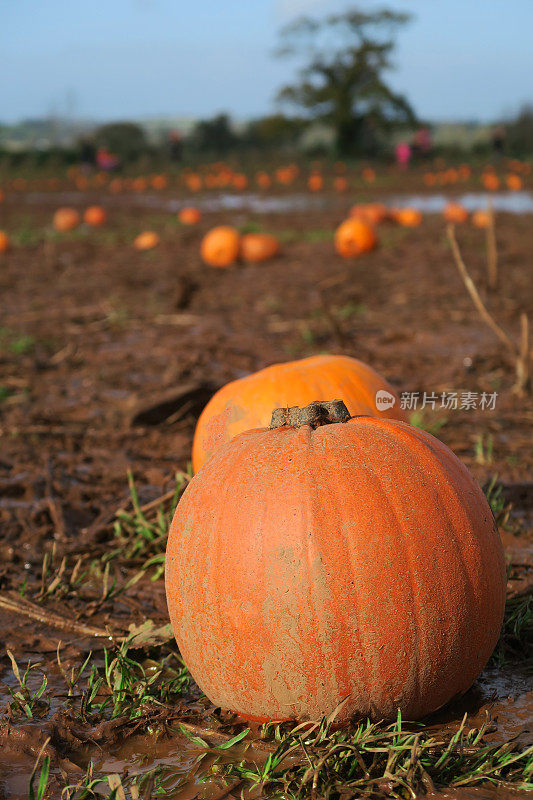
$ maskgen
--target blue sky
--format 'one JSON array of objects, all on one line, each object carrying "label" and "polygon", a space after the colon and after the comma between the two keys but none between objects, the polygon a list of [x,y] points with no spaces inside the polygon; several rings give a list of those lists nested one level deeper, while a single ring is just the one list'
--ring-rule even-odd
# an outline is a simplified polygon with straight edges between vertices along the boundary
[{"label": "blue sky", "polygon": [[[292,63],[272,58],[277,29],[299,13],[320,14],[354,5],[340,0],[115,0],[84,2],[77,0],[3,0],[0,5],[0,122],[73,110],[76,116],[100,119],[161,115],[208,116],[223,109],[240,118],[271,112],[277,87],[291,78]],[[401,33],[396,58],[398,69],[390,78],[394,86],[408,95],[419,114],[434,119],[492,119],[533,99],[533,0],[388,0],[390,8],[412,11],[417,19]],[[376,5],[363,0],[359,7]]]}]

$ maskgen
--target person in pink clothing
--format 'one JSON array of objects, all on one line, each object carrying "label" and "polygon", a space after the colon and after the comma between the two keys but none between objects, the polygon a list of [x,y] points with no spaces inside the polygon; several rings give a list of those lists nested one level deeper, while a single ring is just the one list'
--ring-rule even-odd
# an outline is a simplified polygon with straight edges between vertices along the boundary
[{"label": "person in pink clothing", "polygon": [[396,146],[396,160],[399,167],[404,170],[408,168],[411,157],[411,147],[407,142],[403,141]]}]

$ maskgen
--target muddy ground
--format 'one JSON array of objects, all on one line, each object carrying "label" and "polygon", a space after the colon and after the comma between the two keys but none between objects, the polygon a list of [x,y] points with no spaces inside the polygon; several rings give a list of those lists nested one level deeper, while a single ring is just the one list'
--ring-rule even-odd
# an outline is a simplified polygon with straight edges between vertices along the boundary
[{"label": "muddy ground", "polygon": [[[96,730],[95,717],[76,728],[68,711],[67,685],[56,662],[59,642],[62,664],[79,668],[92,649],[96,665],[103,665],[103,641],[60,621],[74,621],[119,635],[150,618],[158,628],[167,622],[163,585],[156,561],[132,587],[122,588],[158,550],[154,545],[132,552],[125,532],[113,530],[117,509],[132,510],[127,474],[130,470],[143,506],[164,495],[164,511],[169,514],[176,472],[187,471],[195,419],[211,393],[224,383],[275,362],[322,352],[343,352],[369,362],[401,392],[436,394],[436,408],[418,412],[415,421],[438,435],[465,462],[483,486],[495,476],[503,488],[502,534],[510,565],[509,595],[526,594],[533,582],[532,399],[513,394],[513,359],[476,313],[454,265],[441,216],[427,214],[420,229],[380,226],[380,249],[354,261],[343,261],[333,252],[332,233],[355,198],[332,197],[318,208],[259,214],[244,210],[206,213],[197,228],[185,229],[171,214],[94,191],[69,197],[85,206],[98,201],[108,208],[109,220],[105,228],[58,235],[51,231],[51,214],[62,198],[22,192],[10,194],[0,209],[0,227],[11,233],[16,245],[0,260],[0,587],[2,596],[20,605],[0,608],[0,696],[5,714],[1,729],[0,797],[26,797],[29,777],[43,741],[51,758],[50,798],[59,796],[62,786],[80,779],[91,757],[103,774],[172,764],[180,797],[222,797],[220,787],[201,787],[190,774],[195,748],[184,736],[152,736],[145,720]],[[496,218],[501,281],[497,293],[486,291],[484,233],[466,224],[457,233],[466,262],[492,314],[517,342],[520,311],[531,311],[533,232],[530,215],[501,214]],[[465,711],[472,726],[479,726],[487,711],[492,724],[489,740],[532,744],[533,702],[531,663],[511,656],[501,665],[492,663],[466,698],[430,721],[436,731],[454,730]],[[283,254],[268,264],[213,271],[201,264],[198,245],[206,229],[222,222],[278,234],[283,243]],[[7,648],[24,670],[27,661],[41,664],[49,679],[50,708],[35,707],[33,715],[13,713],[7,685],[17,689]],[[210,727],[222,721],[192,687],[175,708],[175,718]],[[440,409],[442,392],[497,394],[495,409]],[[131,247],[134,236],[145,228],[159,231],[162,242],[156,250],[140,254]],[[105,556],[118,547],[127,549],[127,558],[111,558],[106,573]],[[469,789],[463,796],[482,797],[485,789]],[[35,608],[44,610],[43,618],[35,619]]]}]

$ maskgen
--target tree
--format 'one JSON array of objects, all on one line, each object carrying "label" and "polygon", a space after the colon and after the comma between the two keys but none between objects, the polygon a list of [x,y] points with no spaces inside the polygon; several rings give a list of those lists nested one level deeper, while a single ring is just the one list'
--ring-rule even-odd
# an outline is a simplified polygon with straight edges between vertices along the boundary
[{"label": "tree", "polygon": [[299,18],[281,31],[281,45],[277,52],[281,56],[303,57],[304,65],[298,72],[298,83],[281,88],[278,99],[306,109],[311,118],[323,120],[334,127],[339,154],[360,153],[369,139],[373,139],[379,131],[390,129],[394,124],[413,124],[415,120],[414,112],[404,95],[396,94],[385,82],[383,74],[392,68],[391,55],[395,46],[394,35],[397,29],[407,23],[411,18],[409,14],[383,10],[368,12],[350,10],[344,13],[332,15],[320,21],[305,17]]},{"label": "tree", "polygon": [[237,146],[238,142],[238,138],[232,128],[230,120],[227,114],[220,114],[210,119],[198,122],[194,129],[191,139],[196,149],[201,152],[219,155],[226,153]]},{"label": "tree", "polygon": [[138,157],[147,149],[147,142],[143,129],[135,123],[131,122],[115,122],[101,125],[94,133],[95,145],[105,147],[125,160],[131,160]]}]

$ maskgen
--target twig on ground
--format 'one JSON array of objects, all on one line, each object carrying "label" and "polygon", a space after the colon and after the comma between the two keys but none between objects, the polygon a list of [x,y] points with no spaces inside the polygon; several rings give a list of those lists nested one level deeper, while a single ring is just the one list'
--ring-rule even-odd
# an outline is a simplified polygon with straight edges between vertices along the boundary
[{"label": "twig on ground", "polygon": [[454,225],[450,224],[447,228],[447,232],[455,262],[467,290],[480,316],[505,346],[513,357],[516,374],[516,381],[512,388],[513,392],[520,395],[524,394],[529,385],[529,329],[528,318],[524,311],[521,315],[521,337],[520,346],[515,345],[509,336],[489,313],[480,296],[476,286],[466,267],[456,238]]}]

